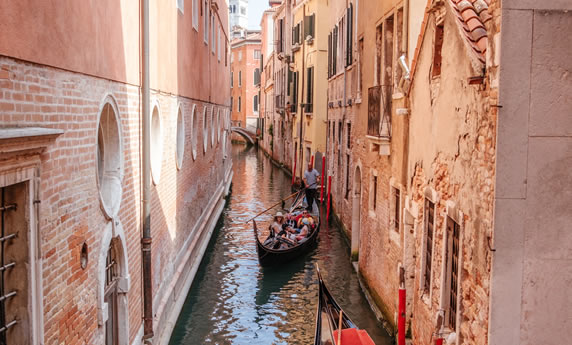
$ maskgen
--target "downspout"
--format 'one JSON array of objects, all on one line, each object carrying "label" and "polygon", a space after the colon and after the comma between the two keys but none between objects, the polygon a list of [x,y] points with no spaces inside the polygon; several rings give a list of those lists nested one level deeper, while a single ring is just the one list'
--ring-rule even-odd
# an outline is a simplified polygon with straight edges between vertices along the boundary
[{"label": "downspout", "polygon": [[153,327],[152,294],[151,249],[152,246],[150,212],[151,187],[150,164],[150,99],[149,70],[149,0],[141,0],[142,10],[142,94],[142,117],[143,129],[142,131],[143,143],[142,157],[143,169],[143,231],[141,243],[142,247],[143,283],[143,302],[144,324],[144,331],[143,340],[149,340],[154,337]]}]

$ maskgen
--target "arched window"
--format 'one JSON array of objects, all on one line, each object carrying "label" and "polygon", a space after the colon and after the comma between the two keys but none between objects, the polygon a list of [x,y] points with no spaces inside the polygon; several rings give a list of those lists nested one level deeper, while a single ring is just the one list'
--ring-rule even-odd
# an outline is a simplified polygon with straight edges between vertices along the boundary
[{"label": "arched window", "polygon": [[113,240],[112,240],[108,249],[106,261],[105,274],[105,280],[104,301],[107,308],[107,320],[105,323],[105,345],[115,345],[119,344],[118,337],[118,280],[119,276],[118,257],[116,249]]},{"label": "arched window", "polygon": [[203,152],[205,153],[207,152],[208,144],[208,113],[207,106],[204,106],[203,109]]},{"label": "arched window", "polygon": [[219,108],[217,111],[217,142],[221,143],[220,142],[221,134],[223,126],[221,122],[221,111]]},{"label": "arched window", "polygon": [[183,161],[184,154],[185,138],[185,129],[184,118],[181,105],[179,105],[177,113],[176,144],[176,164],[178,169],[181,169]]},{"label": "arched window", "polygon": [[115,216],[118,212],[121,200],[123,171],[123,147],[121,131],[121,125],[115,101],[111,96],[107,96],[104,101],[100,112],[97,133],[97,147],[96,151],[97,161],[97,179],[99,190],[99,195],[102,209],[106,217],[111,218]]},{"label": "arched window", "polygon": [[151,170],[153,181],[155,185],[159,183],[161,172],[162,163],[163,143],[162,122],[158,103],[156,102],[152,109],[151,120]]},{"label": "arched window", "polygon": [[196,160],[197,152],[198,130],[199,126],[198,121],[198,117],[196,113],[197,108],[196,104],[193,104],[191,114],[191,146],[192,156],[193,160]]},{"label": "arched window", "polygon": [[215,123],[215,110],[213,105],[211,108],[210,116],[211,138],[211,147],[214,147],[215,141],[216,132]]}]

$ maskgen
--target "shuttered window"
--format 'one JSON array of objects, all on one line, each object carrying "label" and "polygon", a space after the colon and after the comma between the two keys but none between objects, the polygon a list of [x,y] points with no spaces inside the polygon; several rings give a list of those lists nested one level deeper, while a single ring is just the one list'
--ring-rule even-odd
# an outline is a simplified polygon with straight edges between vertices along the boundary
[{"label": "shuttered window", "polygon": [[347,41],[346,54],[346,66],[350,66],[352,64],[353,56],[353,4],[350,4],[350,6],[347,10],[347,17],[346,26],[347,36],[346,43]]},{"label": "shuttered window", "polygon": [[312,113],[313,111],[313,97],[314,75],[314,67],[311,67],[307,68],[307,88],[306,109],[306,113]]}]

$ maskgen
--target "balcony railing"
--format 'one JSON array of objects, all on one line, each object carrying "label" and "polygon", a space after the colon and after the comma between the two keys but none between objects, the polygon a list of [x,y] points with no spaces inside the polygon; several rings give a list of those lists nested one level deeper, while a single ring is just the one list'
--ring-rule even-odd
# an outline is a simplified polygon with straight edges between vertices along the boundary
[{"label": "balcony railing", "polygon": [[390,86],[381,85],[369,88],[368,93],[368,135],[382,138],[391,139],[391,124],[392,98],[392,87]]}]

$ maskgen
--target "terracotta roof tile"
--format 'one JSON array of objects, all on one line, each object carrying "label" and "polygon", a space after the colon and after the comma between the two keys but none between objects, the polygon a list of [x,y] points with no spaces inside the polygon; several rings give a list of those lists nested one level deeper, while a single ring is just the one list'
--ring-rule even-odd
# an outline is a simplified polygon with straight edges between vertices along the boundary
[{"label": "terracotta roof tile", "polygon": [[484,26],[480,19],[476,18],[472,18],[466,22],[467,25],[469,29],[468,31],[473,31],[477,28],[481,27],[485,27]]},{"label": "terracotta roof tile", "polygon": [[452,8],[456,10],[455,13],[458,25],[461,28],[467,42],[476,55],[479,60],[484,63],[488,39],[485,23],[492,19],[492,17],[487,10],[491,0],[449,0]]}]

